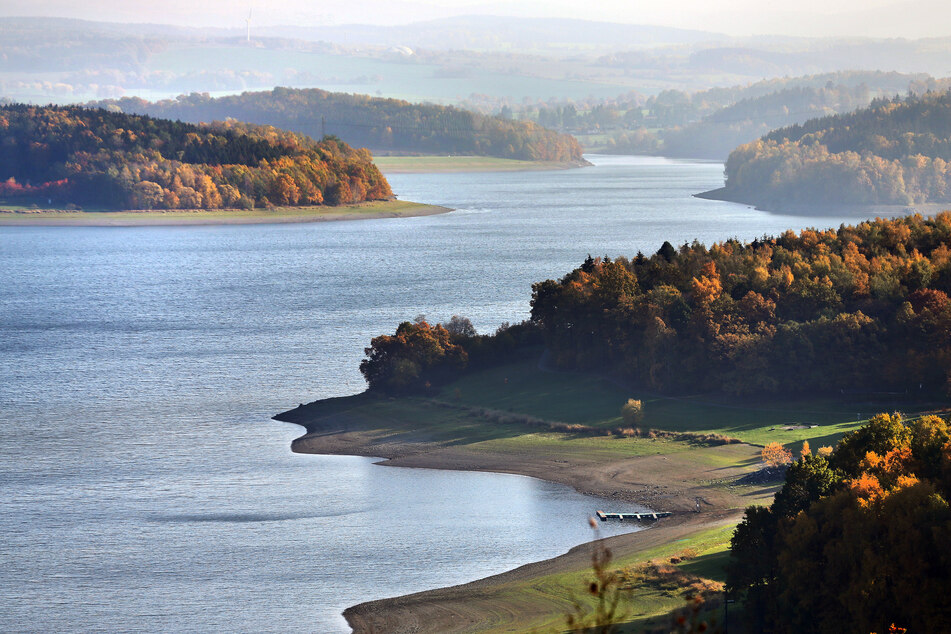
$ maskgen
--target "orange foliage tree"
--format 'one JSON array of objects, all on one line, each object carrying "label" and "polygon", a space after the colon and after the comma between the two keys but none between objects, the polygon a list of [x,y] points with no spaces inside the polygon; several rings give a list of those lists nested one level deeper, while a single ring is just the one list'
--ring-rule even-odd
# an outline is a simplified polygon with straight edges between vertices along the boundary
[{"label": "orange foliage tree", "polygon": [[766,445],[761,452],[761,457],[766,466],[773,468],[790,464],[792,461],[792,455],[791,451],[785,448],[779,442],[771,442]]}]

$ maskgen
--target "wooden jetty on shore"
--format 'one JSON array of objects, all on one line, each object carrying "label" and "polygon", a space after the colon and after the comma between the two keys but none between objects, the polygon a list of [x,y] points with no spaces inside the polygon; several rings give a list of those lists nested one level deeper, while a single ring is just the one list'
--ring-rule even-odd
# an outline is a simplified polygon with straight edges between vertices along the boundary
[{"label": "wooden jetty on shore", "polygon": [[599,510],[595,512],[601,521],[611,520],[628,521],[642,521],[655,520],[670,516],[672,512],[658,512],[636,513],[605,512]]}]

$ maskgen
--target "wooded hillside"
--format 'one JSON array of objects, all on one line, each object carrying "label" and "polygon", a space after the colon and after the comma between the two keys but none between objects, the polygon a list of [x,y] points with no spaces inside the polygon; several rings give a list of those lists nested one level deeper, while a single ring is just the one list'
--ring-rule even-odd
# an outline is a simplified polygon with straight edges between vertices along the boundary
[{"label": "wooded hillside", "polygon": [[559,365],[610,371],[665,391],[716,391],[739,393],[945,390],[951,366],[951,212],[930,219],[914,216],[893,220],[878,220],[826,231],[806,230],[747,243],[731,240],[708,247],[696,243],[675,249],[667,243],[654,256],[588,261],[559,281],[550,280],[533,285],[532,320],[540,325]]},{"label": "wooded hillside", "polygon": [[873,101],[870,107],[848,114],[825,117],[773,131],[757,141],[738,147],[727,160],[724,198],[765,205],[781,203],[874,204],[905,204],[927,202],[951,202],[951,92]]},{"label": "wooded hillside", "polygon": [[135,97],[99,102],[95,105],[138,113],[196,122],[231,118],[252,123],[272,125],[318,138],[324,134],[336,135],[348,143],[381,151],[422,154],[467,154],[536,161],[579,162],[583,161],[581,147],[572,136],[551,131],[529,121],[515,121],[484,115],[453,107],[410,103],[402,100],[377,98],[364,95],[333,93],[317,89],[276,88],[272,91],[252,92],[216,98],[196,93],[176,99],[151,103]]},{"label": "wooded hillside", "polygon": [[804,447],[802,458],[787,469],[784,485],[769,508],[751,505],[733,537],[727,584],[733,596],[744,601],[748,631],[785,633],[890,632],[935,632],[947,630],[951,609],[945,595],[951,579],[951,505],[951,429],[945,419],[929,415],[916,420],[904,420],[900,414],[874,416],[867,426],[846,435],[829,455],[828,449],[814,456]]},{"label": "wooded hillside", "polygon": [[318,141],[274,128],[226,122],[202,126],[154,118],[78,107],[7,105],[0,108],[0,197],[6,200],[33,201],[42,206],[76,204],[116,209],[241,208],[276,205],[329,205],[390,198],[393,192],[374,164],[368,150],[356,150],[334,138]]}]

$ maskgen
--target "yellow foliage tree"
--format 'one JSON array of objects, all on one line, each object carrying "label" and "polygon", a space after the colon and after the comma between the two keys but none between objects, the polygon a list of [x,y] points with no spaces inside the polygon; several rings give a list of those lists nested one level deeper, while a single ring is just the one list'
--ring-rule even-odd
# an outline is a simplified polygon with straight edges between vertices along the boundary
[{"label": "yellow foliage tree", "polygon": [[771,442],[764,447],[761,453],[762,459],[766,466],[773,468],[792,463],[792,453],[777,442]]}]

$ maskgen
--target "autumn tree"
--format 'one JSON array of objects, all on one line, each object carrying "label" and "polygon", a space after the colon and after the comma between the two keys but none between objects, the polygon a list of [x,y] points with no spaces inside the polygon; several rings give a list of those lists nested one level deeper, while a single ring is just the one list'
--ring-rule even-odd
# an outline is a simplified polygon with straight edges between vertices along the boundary
[{"label": "autumn tree", "polygon": [[360,363],[360,370],[367,382],[370,390],[389,392],[409,392],[422,390],[428,384],[435,384],[444,380],[453,373],[464,368],[469,357],[462,347],[451,342],[450,333],[439,324],[432,328],[424,319],[416,322],[404,322],[399,325],[394,335],[382,335],[372,339],[370,347],[365,349],[366,358]]},{"label": "autumn tree", "polygon": [[761,459],[767,467],[774,468],[790,464],[792,461],[792,455],[791,451],[783,447],[781,443],[775,442],[770,442],[761,450]]},{"label": "autumn tree", "polygon": [[731,542],[731,559],[727,569],[729,591],[746,599],[750,627],[756,631],[795,632],[887,631],[891,623],[902,623],[914,631],[941,631],[951,617],[951,608],[943,598],[951,578],[951,553],[946,546],[951,534],[951,476],[951,441],[947,421],[934,415],[907,422],[899,415],[881,415],[841,440],[829,458],[807,455],[788,468],[785,484],[769,508],[749,507]]}]

